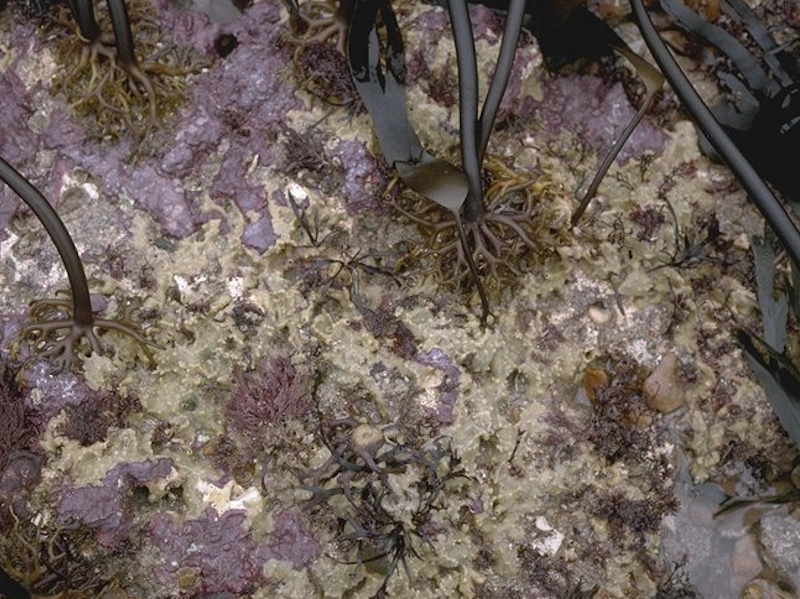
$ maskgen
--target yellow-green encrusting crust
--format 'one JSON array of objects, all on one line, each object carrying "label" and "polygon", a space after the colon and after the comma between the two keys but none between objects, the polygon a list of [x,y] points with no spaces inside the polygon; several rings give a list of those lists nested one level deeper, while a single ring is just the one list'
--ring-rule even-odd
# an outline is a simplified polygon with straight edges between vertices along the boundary
[{"label": "yellow-green encrusting crust", "polygon": [[[145,408],[102,442],[85,448],[59,434],[58,420],[51,423],[43,445],[48,457],[36,502],[44,517],[54,518],[51,497],[66,485],[98,484],[115,464],[168,457],[174,462],[170,476],[151,482],[138,500],[135,525],[143,527],[157,513],[180,521],[198,518],[206,508],[243,510],[251,537],[262,543],[275,528],[274,516],[283,509],[299,510],[308,497],[294,473],[322,466],[331,454],[320,441],[314,418],[287,423],[268,454],[259,455],[252,481],[227,480],[202,449],[229,432],[224,413],[235,372],[280,349],[319,372],[316,396],[321,412],[343,418],[351,411],[379,426],[401,423],[428,439],[434,427],[417,416],[439,406],[445,372],[398,353],[389,340],[373,334],[349,293],[356,276],[361,302],[373,310],[382,305],[408,328],[420,353],[441,349],[460,373],[452,423],[437,432],[449,435],[471,482],[446,490],[430,547],[420,547],[421,560],[409,559],[412,578],[393,576],[389,596],[420,599],[504,597],[509,588],[533,593],[533,565],[563,567],[574,583],[599,584],[598,599],[653,596],[657,582],[641,556],[659,556],[659,532],[617,531],[588,501],[616,494],[635,503],[655,498],[646,467],[683,444],[695,483],[720,477],[729,442],[782,464],[790,457],[764,396],[732,342],[731,322],[758,323],[757,308],[747,268],[748,236],[761,232],[761,222],[741,191],[714,192],[730,183],[729,173],[700,156],[692,124],[678,120],[662,155],[613,166],[584,222],[531,266],[514,288],[500,291],[493,326],[485,329],[457,294],[441,289],[413,262],[393,283],[383,276],[353,269],[329,281],[343,255],[394,250],[403,242],[424,243],[414,225],[371,212],[349,217],[346,197],[336,188],[324,195],[301,174],[291,179],[269,165],[254,172],[270,199],[279,190],[309,202],[309,214],[319,215],[320,240],[336,229],[336,239],[314,247],[289,206],[268,204],[278,242],[261,255],[240,245],[241,232],[251,219],[232,205],[218,205],[202,190],[202,207],[223,215],[228,231],[212,220],[186,239],[157,244],[159,224],[115,198],[96,199],[98,215],[111,203],[131,217],[132,237],[110,237],[126,249],[124,273],[107,281],[103,292],[123,291],[157,314],[162,329],[154,338],[164,346],[152,371],[133,361],[134,348],[123,348],[113,357],[90,357],[84,369],[90,387],[137,395]],[[649,372],[672,353],[684,368],[684,407],[667,417],[650,410],[651,427],[673,426],[680,435],[655,439],[641,458],[610,463],[581,433],[595,413],[582,388],[586,368],[611,355],[628,358]],[[695,215],[716,213],[730,256],[744,265],[724,270],[710,261],[691,269],[653,268],[667,260],[674,246],[669,225],[640,240],[630,214],[638,205],[660,207],[659,192],[666,177],[692,165],[692,176],[677,176],[667,194],[683,230],[693,230]],[[549,209],[565,216],[582,172],[592,171],[594,159],[580,160],[579,137],[567,131],[554,138],[500,131],[490,147],[518,172],[546,172]],[[300,571],[286,561],[265,562],[266,582],[251,595],[260,598],[368,599],[384,581],[380,573],[321,557]],[[41,276],[33,224],[21,219],[3,246],[0,282],[19,291],[16,300],[2,298],[2,308],[12,310],[58,281]],[[342,138],[362,142],[377,152],[368,118],[337,112],[301,92],[305,107],[286,116],[287,125],[302,133],[313,125],[333,146]],[[452,159],[457,110],[432,102],[420,87],[408,88],[414,121],[427,146]],[[161,556],[151,549],[107,565],[131,597],[154,599],[176,592],[150,580]],[[327,553],[336,534],[320,512],[307,513],[311,531]],[[78,234],[79,250],[103,252],[112,225],[100,235]],[[430,57],[431,65],[453,64],[453,48],[444,34]],[[478,43],[479,71],[488,74],[494,49],[484,39]],[[85,215],[75,208],[64,215],[67,226],[84,222]],[[413,25],[406,30],[409,52],[422,42]],[[409,22],[431,7],[416,2],[404,17]],[[533,95],[543,74],[535,68],[525,92]],[[51,74],[44,67],[27,69],[33,83]],[[306,274],[324,261],[323,285]],[[84,185],[73,172],[64,194]],[[250,319],[241,319],[236,306],[251,305]],[[47,65],[51,56],[44,50],[32,66]],[[141,273],[148,272],[149,287],[143,291]],[[541,61],[530,47],[532,66]]]}]

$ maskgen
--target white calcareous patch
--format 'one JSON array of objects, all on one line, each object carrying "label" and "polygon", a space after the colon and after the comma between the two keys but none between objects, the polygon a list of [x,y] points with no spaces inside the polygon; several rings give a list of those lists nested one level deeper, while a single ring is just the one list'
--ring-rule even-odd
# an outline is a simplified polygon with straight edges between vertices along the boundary
[{"label": "white calcareous patch", "polygon": [[239,299],[243,296],[244,282],[242,277],[233,277],[228,280],[228,291],[232,299]]},{"label": "white calcareous patch", "polygon": [[532,546],[535,550],[544,555],[555,555],[562,545],[564,538],[564,534],[553,528],[544,516],[538,516],[535,521],[535,525],[537,532],[533,541]]},{"label": "white calcareous patch", "polygon": [[295,182],[290,182],[287,188],[288,192],[294,201],[299,203],[304,201],[308,198],[308,194],[302,186]]},{"label": "white calcareous patch", "polygon": [[260,491],[255,487],[244,488],[233,480],[229,480],[222,488],[206,480],[199,480],[196,485],[196,489],[201,493],[203,504],[214,509],[220,514],[230,510],[242,510],[248,513],[261,508],[262,498]]}]

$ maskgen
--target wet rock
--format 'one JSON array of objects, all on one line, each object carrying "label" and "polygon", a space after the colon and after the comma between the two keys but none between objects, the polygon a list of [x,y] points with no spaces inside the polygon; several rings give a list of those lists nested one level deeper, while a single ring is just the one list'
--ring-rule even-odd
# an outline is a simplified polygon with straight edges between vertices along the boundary
[{"label": "wet rock", "polygon": [[740,596],[744,585],[750,581],[743,569],[750,563],[750,559],[745,557],[748,545],[748,527],[744,522],[745,510],[740,510],[715,518],[714,513],[726,495],[714,484],[693,485],[688,473],[688,467],[683,467],[676,483],[675,493],[680,503],[680,510],[664,519],[662,530],[661,554],[667,563],[681,563],[691,585],[703,599],[731,599]]},{"label": "wet rock", "polygon": [[649,407],[663,413],[669,413],[684,405],[685,396],[682,384],[678,381],[678,360],[675,354],[666,354],[661,362],[644,382],[642,388],[642,392]]},{"label": "wet rock", "polygon": [[762,569],[762,565],[758,555],[758,551],[752,538],[748,534],[738,539],[735,544],[732,559],[732,572],[737,586],[745,584],[759,574]]},{"label": "wet rock", "polygon": [[769,566],[784,573],[797,589],[800,589],[800,521],[798,521],[798,514],[791,515],[782,510],[762,517],[760,524],[760,541],[763,547],[763,557]]}]

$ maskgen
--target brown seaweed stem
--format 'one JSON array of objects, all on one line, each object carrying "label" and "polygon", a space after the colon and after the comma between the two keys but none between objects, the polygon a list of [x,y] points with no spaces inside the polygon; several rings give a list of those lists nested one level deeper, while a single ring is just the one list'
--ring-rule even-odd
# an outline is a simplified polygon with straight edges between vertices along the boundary
[{"label": "brown seaweed stem", "polygon": [[61,258],[67,273],[71,289],[74,321],[78,326],[91,326],[93,320],[89,290],[84,268],[74,243],[63,222],[50,204],[40,192],[24,177],[0,156],[0,178],[28,205],[45,228],[50,238],[53,242]]}]

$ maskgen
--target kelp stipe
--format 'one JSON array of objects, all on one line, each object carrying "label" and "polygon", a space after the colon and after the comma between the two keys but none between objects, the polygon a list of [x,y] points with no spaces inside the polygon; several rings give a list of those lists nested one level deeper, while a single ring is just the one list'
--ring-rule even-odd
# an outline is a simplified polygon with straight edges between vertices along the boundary
[{"label": "kelp stipe", "polygon": [[96,20],[94,12],[93,0],[68,0],[68,4],[73,15],[78,25],[80,32],[84,39],[89,45],[100,40],[101,34],[101,30]]},{"label": "kelp stipe", "polygon": [[[719,155],[727,164],[762,213],[771,229],[782,243],[791,260],[793,269],[800,267],[800,234],[792,221],[756,171],[729,137],[687,79],[657,33],[641,0],[631,0],[631,4],[642,34],[656,60],[687,111]],[[771,246],[755,244],[754,248],[757,265],[758,292],[765,322],[766,339],[776,345],[775,347],[742,329],[736,334],[751,367],[755,372],[784,428],[796,444],[800,447],[800,372],[783,352],[783,333],[787,308],[785,302],[776,303],[771,299],[774,268]]]},{"label": "kelp stipe", "polygon": [[[607,172],[630,136],[653,104],[656,93],[663,87],[663,76],[655,67],[639,56],[604,22],[575,0],[544,0],[530,1],[470,0],[500,10],[507,8],[506,26],[498,64],[484,108],[485,114],[495,116],[485,107],[492,106],[493,87],[502,96],[513,59],[520,28],[525,27],[537,38],[548,67],[553,70],[579,58],[600,56],[613,51],[629,61],[642,79],[645,86],[645,96],[640,107],[605,154],[571,218],[572,225],[577,224],[590,202],[594,197]],[[469,18],[463,0],[456,2],[446,2],[451,14],[457,47],[469,53],[467,24]],[[481,162],[492,123],[487,127],[482,112],[480,138]],[[459,62],[459,73],[472,83],[468,58],[463,69]],[[465,161],[465,171],[469,174],[469,163]],[[506,79],[497,76],[505,72]],[[476,203],[473,210],[480,210]],[[468,210],[472,206],[468,200]],[[459,46],[459,37],[463,40]]]},{"label": "kelp stipe", "polygon": [[[452,218],[434,223],[428,222],[422,215],[400,210],[415,223],[432,231],[428,249],[436,255],[455,254],[452,281],[459,285],[468,274],[476,283],[482,306],[482,322],[486,322],[490,313],[488,298],[479,268],[479,262],[500,283],[499,269],[519,274],[504,252],[536,249],[529,226],[535,208],[527,196],[519,208],[502,202],[500,197],[485,199],[482,168],[490,135],[503,93],[508,83],[525,11],[525,0],[512,0],[496,67],[480,116],[478,112],[478,93],[472,29],[465,0],[449,3],[459,67],[460,129],[462,170],[447,162],[433,157],[422,147],[408,119],[405,104],[405,70],[401,35],[389,2],[356,2],[351,22],[348,55],[356,86],[372,118],[383,154],[410,188],[450,212]],[[379,10],[387,31],[386,56],[386,74],[381,71],[376,19]]]},{"label": "kelp stipe", "polygon": [[630,0],[633,11],[644,39],[667,80],[675,91],[685,109],[742,185],[786,250],[796,268],[800,268],[800,232],[763,180],[743,154],[730,138],[688,80],[657,33],[641,0]]},{"label": "kelp stipe", "polygon": [[[75,365],[75,354],[102,353],[102,348],[94,329],[114,330],[129,336],[138,343],[150,358],[149,347],[160,347],[144,337],[144,331],[137,325],[125,317],[119,320],[98,319],[93,316],[88,285],[83,265],[74,243],[65,226],[51,205],[33,185],[4,160],[0,157],[0,177],[31,209],[42,224],[56,247],[67,272],[71,290],[71,299],[46,299],[33,302],[30,309],[32,323],[22,328],[21,339],[32,342],[33,357],[44,357],[52,362],[56,372],[71,370]],[[86,349],[84,341],[89,344]]]},{"label": "kelp stipe", "polygon": [[[69,8],[79,28],[75,36],[66,36],[59,42],[55,58],[65,69],[55,79],[55,84],[66,97],[70,109],[79,117],[90,117],[89,135],[102,139],[132,136],[138,145],[157,127],[158,119],[171,115],[186,98],[186,82],[177,77],[197,72],[201,64],[192,54],[179,51],[152,22],[150,17],[155,9],[147,0],[117,0],[107,0],[107,13],[95,12],[94,0],[69,0]],[[142,22],[135,44],[131,19]],[[158,62],[147,62],[157,52]]]},{"label": "kelp stipe", "polygon": [[93,0],[69,0],[68,3],[73,16],[78,24],[81,35],[85,44],[78,64],[65,81],[65,85],[87,62],[95,61],[98,55],[117,61],[133,80],[139,83],[147,93],[151,123],[156,121],[156,103],[155,92],[152,84],[137,62],[129,16],[124,0],[106,0],[113,29],[115,52],[107,47],[112,41],[103,35],[94,13]]},{"label": "kelp stipe", "polygon": [[[743,26],[760,51],[760,58],[724,29],[706,21],[679,0],[661,0],[662,7],[685,29],[719,49],[730,61],[738,73],[726,73],[724,83],[732,91],[710,109],[726,132],[765,179],[774,185],[791,205],[796,214],[800,214],[800,177],[795,169],[786,167],[786,156],[796,156],[800,150],[800,65],[787,49],[788,45],[780,46],[754,12],[741,0],[727,0],[720,5],[733,23]],[[713,150],[705,139],[701,139],[702,151],[713,156]]]},{"label": "kelp stipe", "polygon": [[[488,298],[469,247],[460,213],[470,188],[463,172],[445,161],[436,158],[425,151],[407,117],[405,97],[405,62],[402,38],[394,13],[388,0],[356,0],[351,17],[348,45],[348,60],[356,88],[372,119],[381,149],[388,163],[397,170],[401,178],[412,189],[451,212],[456,224],[459,240],[478,289],[482,306],[482,322],[486,322],[490,313]],[[385,72],[381,69],[377,19],[379,11],[387,34]]]},{"label": "kelp stipe", "polygon": [[482,180],[482,168],[488,143],[502,97],[508,83],[525,12],[525,0],[511,0],[498,59],[484,104],[478,117],[478,76],[472,25],[465,0],[450,0],[448,6],[458,62],[459,87],[460,143],[462,158],[462,165],[468,181],[470,190],[464,209],[465,220],[471,224],[476,223],[484,217],[486,210]]},{"label": "kelp stipe", "polygon": [[135,56],[133,37],[127,9],[124,0],[107,0],[110,15],[113,29],[117,54],[117,59],[131,78],[142,86],[147,94],[151,126],[156,122],[156,95],[152,84],[145,72],[140,66]]}]

